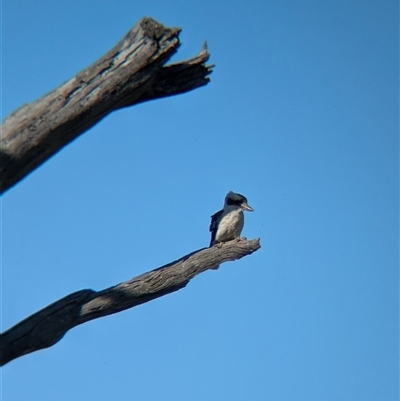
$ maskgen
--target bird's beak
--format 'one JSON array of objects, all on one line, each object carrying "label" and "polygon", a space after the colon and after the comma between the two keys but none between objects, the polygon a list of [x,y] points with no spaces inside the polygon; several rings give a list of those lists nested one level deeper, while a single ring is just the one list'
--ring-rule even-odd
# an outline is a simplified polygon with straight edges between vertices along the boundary
[{"label": "bird's beak", "polygon": [[246,203],[242,203],[241,206],[244,209],[242,210],[246,210],[252,212],[255,210]]}]

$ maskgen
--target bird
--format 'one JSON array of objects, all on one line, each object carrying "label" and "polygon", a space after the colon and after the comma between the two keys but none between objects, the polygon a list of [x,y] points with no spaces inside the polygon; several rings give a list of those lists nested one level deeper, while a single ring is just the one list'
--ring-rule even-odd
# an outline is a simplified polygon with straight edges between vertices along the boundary
[{"label": "bird", "polygon": [[252,212],[255,210],[248,205],[247,198],[241,194],[230,191],[225,198],[223,209],[217,212],[211,216],[211,221],[209,229],[211,233],[210,247],[217,244],[239,238],[244,225],[244,218],[243,211],[246,210]]}]

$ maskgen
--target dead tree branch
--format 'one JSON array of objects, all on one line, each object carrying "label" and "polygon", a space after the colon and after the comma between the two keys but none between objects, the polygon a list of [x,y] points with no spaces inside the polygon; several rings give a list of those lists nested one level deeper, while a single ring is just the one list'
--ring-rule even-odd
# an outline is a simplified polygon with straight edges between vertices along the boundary
[{"label": "dead tree branch", "polygon": [[100,59],[67,82],[34,102],[23,106],[11,114],[5,121],[1,128],[0,149],[0,193],[6,191],[54,154],[113,111],[150,100],[183,93],[205,85],[209,82],[208,76],[212,71],[212,66],[204,65],[209,57],[205,44],[197,56],[185,61],[167,66],[163,66],[179,48],[179,28],[167,28],[150,18],[144,18],[126,34],[116,46]]},{"label": "dead tree branch", "polygon": [[249,240],[243,238],[239,241],[235,240],[225,243],[220,247],[204,248],[189,254],[167,265],[143,274],[121,284],[100,291],[84,290],[73,293],[52,304],[27,318],[0,335],[0,366],[4,365],[10,361],[23,355],[54,345],[71,329],[76,326],[97,318],[103,317],[139,305],[183,288],[197,275],[209,269],[216,269],[222,263],[239,259],[256,251],[260,248],[259,239]]}]

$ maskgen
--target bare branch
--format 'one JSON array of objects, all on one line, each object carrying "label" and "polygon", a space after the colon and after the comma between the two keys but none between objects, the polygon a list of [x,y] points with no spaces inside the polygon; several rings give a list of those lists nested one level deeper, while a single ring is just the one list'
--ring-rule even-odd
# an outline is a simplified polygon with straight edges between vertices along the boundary
[{"label": "bare branch", "polygon": [[163,66],[177,50],[179,46],[179,28],[167,28],[150,18],[145,18],[132,28],[118,44],[103,57],[67,82],[34,102],[23,106],[9,116],[1,127],[0,154],[0,193],[4,192],[77,137],[115,110],[149,100],[183,93],[205,85],[209,82],[208,75],[212,72],[211,67],[204,64],[210,58],[205,46],[198,55],[188,60],[168,66]]},{"label": "bare branch", "polygon": [[125,282],[98,292],[89,289],[76,292],[67,296],[32,315],[0,335],[0,367],[14,359],[37,350],[49,347],[58,342],[71,328],[97,318],[102,317],[125,310],[173,292],[185,287],[193,277],[207,270],[218,268],[221,263],[236,260],[251,254],[260,248],[259,239],[249,240],[243,238],[239,241],[235,240],[225,243],[220,247],[204,248],[189,254],[174,262],[131,279]]}]

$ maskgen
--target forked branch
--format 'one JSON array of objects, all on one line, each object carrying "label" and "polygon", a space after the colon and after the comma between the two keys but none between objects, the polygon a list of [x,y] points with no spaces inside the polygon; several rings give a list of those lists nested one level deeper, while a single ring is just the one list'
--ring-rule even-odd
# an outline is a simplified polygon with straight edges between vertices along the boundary
[{"label": "forked branch", "polygon": [[183,93],[207,84],[209,80],[208,76],[212,71],[212,66],[204,65],[209,57],[205,44],[198,55],[188,60],[167,66],[164,66],[179,47],[179,28],[167,28],[150,18],[144,18],[126,34],[116,46],[100,59],[64,84],[32,103],[23,106],[9,116],[1,127],[0,150],[0,193],[4,192],[69,143],[113,111],[149,100]]}]

